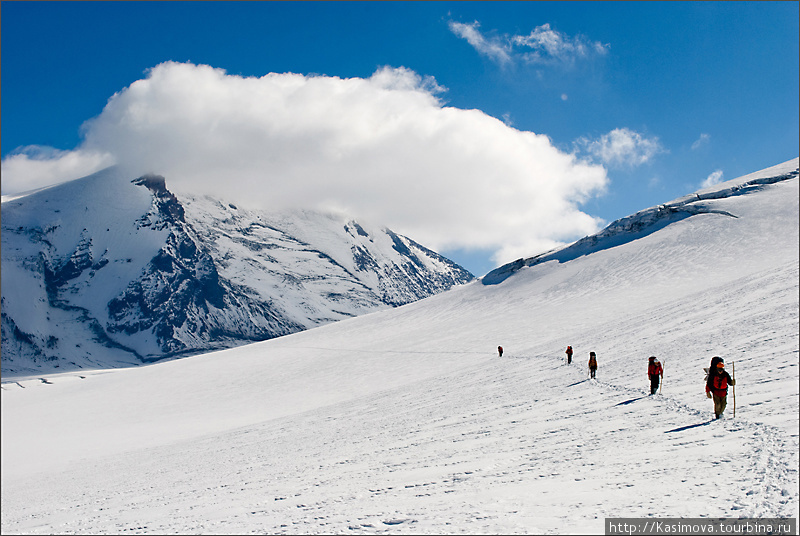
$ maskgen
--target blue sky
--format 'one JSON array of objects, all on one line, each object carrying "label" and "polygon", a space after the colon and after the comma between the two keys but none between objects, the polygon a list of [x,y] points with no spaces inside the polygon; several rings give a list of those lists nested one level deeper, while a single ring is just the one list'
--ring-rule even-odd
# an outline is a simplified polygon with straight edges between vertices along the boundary
[{"label": "blue sky", "polygon": [[[219,191],[253,199],[252,188],[271,192],[271,208],[304,203],[362,214],[443,252],[478,275],[503,262],[579,238],[613,220],[694,191],[706,181],[728,180],[798,156],[799,53],[798,2],[13,2],[2,2],[2,127],[3,195],[25,190],[112,162],[148,160],[148,170],[162,173],[179,189],[216,192],[221,180],[201,179],[197,168],[225,170],[225,158],[191,168],[151,151],[125,152],[150,140],[186,140],[169,154],[236,153],[236,162],[252,158],[262,177]],[[197,96],[196,116],[216,108],[259,107],[256,97],[298,104],[292,120],[308,129],[298,138],[293,123],[272,123],[276,111],[225,125],[227,135],[205,148],[192,141],[197,121],[150,96],[169,91],[178,103]],[[131,111],[145,108],[170,125],[130,128]],[[302,75],[291,100],[281,93],[290,79],[266,87],[268,73]],[[239,81],[250,79],[264,83],[241,94]],[[304,182],[303,173],[326,175],[327,183]],[[285,148],[261,161],[265,145]],[[147,80],[151,89],[133,92],[132,83]],[[399,117],[397,130],[386,134],[383,126]],[[218,132],[219,115],[202,127]],[[355,103],[337,98],[343,92],[354,95]],[[239,152],[253,138],[253,153]],[[256,171],[236,168],[236,177]],[[314,102],[325,108],[313,116]]]}]

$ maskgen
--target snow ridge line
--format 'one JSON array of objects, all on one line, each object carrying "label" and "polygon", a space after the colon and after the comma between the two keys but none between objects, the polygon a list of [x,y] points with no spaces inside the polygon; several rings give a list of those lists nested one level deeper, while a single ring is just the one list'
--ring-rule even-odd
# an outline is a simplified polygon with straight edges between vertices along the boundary
[{"label": "snow ridge line", "polygon": [[679,198],[671,202],[646,209],[614,221],[598,233],[580,239],[572,243],[529,258],[521,258],[491,271],[479,280],[484,285],[494,285],[502,282],[524,267],[529,267],[555,260],[561,264],[582,256],[630,242],[656,232],[671,224],[695,215],[704,214],[718,214],[737,218],[737,216],[726,211],[712,208],[704,204],[694,204],[700,202],[750,194],[762,190],[764,186],[797,178],[800,170],[795,170],[791,172],[770,177],[758,178],[712,192],[704,193],[699,192]]}]

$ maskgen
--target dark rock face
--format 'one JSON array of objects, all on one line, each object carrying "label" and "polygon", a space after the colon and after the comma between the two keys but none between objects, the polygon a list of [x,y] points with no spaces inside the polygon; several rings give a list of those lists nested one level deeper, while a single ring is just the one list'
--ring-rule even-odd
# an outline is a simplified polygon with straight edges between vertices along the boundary
[{"label": "dark rock face", "polygon": [[174,194],[167,189],[165,177],[159,175],[149,174],[134,180],[133,184],[143,186],[153,192],[156,206],[160,214],[164,217],[164,221],[170,221],[175,222],[184,221],[184,209]]},{"label": "dark rock face", "polygon": [[221,286],[218,274],[209,255],[199,250],[194,242],[186,236],[179,237],[172,232],[167,239],[167,243],[151,261],[146,270],[138,280],[131,282],[123,293],[108,303],[109,318],[113,321],[107,326],[110,333],[124,332],[130,335],[140,331],[152,329],[156,335],[161,347],[168,352],[179,351],[183,349],[174,336],[174,330],[185,324],[193,314],[207,316],[210,307],[223,308],[225,291]]},{"label": "dark rock face", "polygon": [[85,229],[84,229],[77,247],[70,257],[64,263],[57,267],[51,267],[49,264],[45,265],[45,282],[53,294],[57,294],[57,289],[67,283],[71,280],[76,278],[85,270],[92,267],[93,263],[92,252],[91,253],[92,240]]}]

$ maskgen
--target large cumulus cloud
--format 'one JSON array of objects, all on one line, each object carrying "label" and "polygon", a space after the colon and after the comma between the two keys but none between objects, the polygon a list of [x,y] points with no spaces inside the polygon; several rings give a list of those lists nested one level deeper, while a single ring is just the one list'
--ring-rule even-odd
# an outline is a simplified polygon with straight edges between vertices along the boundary
[{"label": "large cumulus cloud", "polygon": [[497,263],[532,254],[595,231],[600,221],[581,211],[579,204],[602,191],[607,182],[606,170],[555,148],[547,136],[515,129],[480,111],[446,107],[437,96],[443,91],[434,81],[403,68],[381,68],[369,79],[272,73],[259,78],[236,76],[210,66],[168,62],[150,69],[146,76],[113,96],[100,115],[84,124],[83,144],[71,152],[31,156],[22,152],[3,160],[3,193],[44,185],[41,170],[63,170],[69,160],[73,176],[113,161],[132,175],[153,172],[164,175],[173,191],[215,195],[250,207],[280,210],[293,207],[338,210],[391,227],[435,249],[492,249]]}]

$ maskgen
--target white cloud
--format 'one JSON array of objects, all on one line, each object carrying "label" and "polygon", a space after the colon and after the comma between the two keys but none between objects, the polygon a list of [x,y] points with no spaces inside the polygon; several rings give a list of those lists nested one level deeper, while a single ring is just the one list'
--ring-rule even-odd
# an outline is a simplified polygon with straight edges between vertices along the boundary
[{"label": "white cloud", "polygon": [[517,130],[480,111],[444,107],[435,94],[442,90],[433,79],[425,79],[405,68],[383,68],[367,79],[272,73],[259,78],[234,76],[208,66],[168,62],[149,70],[147,77],[113,95],[100,115],[84,124],[84,143],[73,152],[58,155],[52,160],[3,160],[3,189],[6,189],[6,166],[15,167],[17,188],[26,187],[25,176],[40,177],[35,166],[49,163],[56,167],[71,158],[81,161],[91,155],[105,155],[94,163],[99,167],[111,157],[134,177],[147,172],[163,174],[172,191],[216,195],[251,208],[282,209],[293,207],[335,209],[390,227],[434,249],[485,248],[496,250],[499,263],[595,232],[601,222],[579,210],[580,203],[603,191],[607,181],[606,170],[555,148],[547,136]]},{"label": "white cloud", "polygon": [[547,23],[537,27],[527,36],[512,36],[512,42],[526,50],[531,50],[522,53],[523,59],[530,63],[537,63],[560,62],[569,63],[578,58],[586,58],[593,54],[604,55],[609,47],[598,42],[591,42],[581,37],[571,37],[554,30]]},{"label": "white cloud", "polygon": [[18,149],[2,160],[2,190],[4,194],[8,192],[19,193],[52,185],[56,183],[71,180],[85,176],[114,163],[114,157],[107,152],[90,150],[62,151],[53,148],[40,146],[26,146]]},{"label": "white cloud", "polygon": [[706,133],[701,133],[699,138],[692,144],[691,149],[696,150],[701,147],[708,144],[710,139],[710,135]]},{"label": "white cloud", "polygon": [[701,184],[701,188],[706,188],[723,182],[723,170],[716,170],[707,177]]},{"label": "white cloud", "polygon": [[475,50],[502,65],[509,63],[511,60],[511,47],[505,38],[486,38],[478,29],[480,25],[477,21],[470,24],[459,23],[451,20],[449,23],[450,30],[456,35],[466,40]]},{"label": "white cloud", "polygon": [[639,133],[626,128],[617,128],[595,140],[584,138],[576,139],[576,145],[578,149],[586,152],[595,160],[610,166],[629,166],[634,167],[646,163],[652,159],[655,155],[666,151],[661,145],[657,137],[647,138]]},{"label": "white cloud", "polygon": [[449,26],[454,34],[466,40],[475,50],[503,66],[515,61],[530,64],[571,64],[580,59],[605,55],[609,48],[607,44],[590,41],[581,36],[572,37],[551,28],[549,22],[537,27],[527,35],[504,35],[488,37],[479,32],[479,23],[466,24],[450,21]]}]

